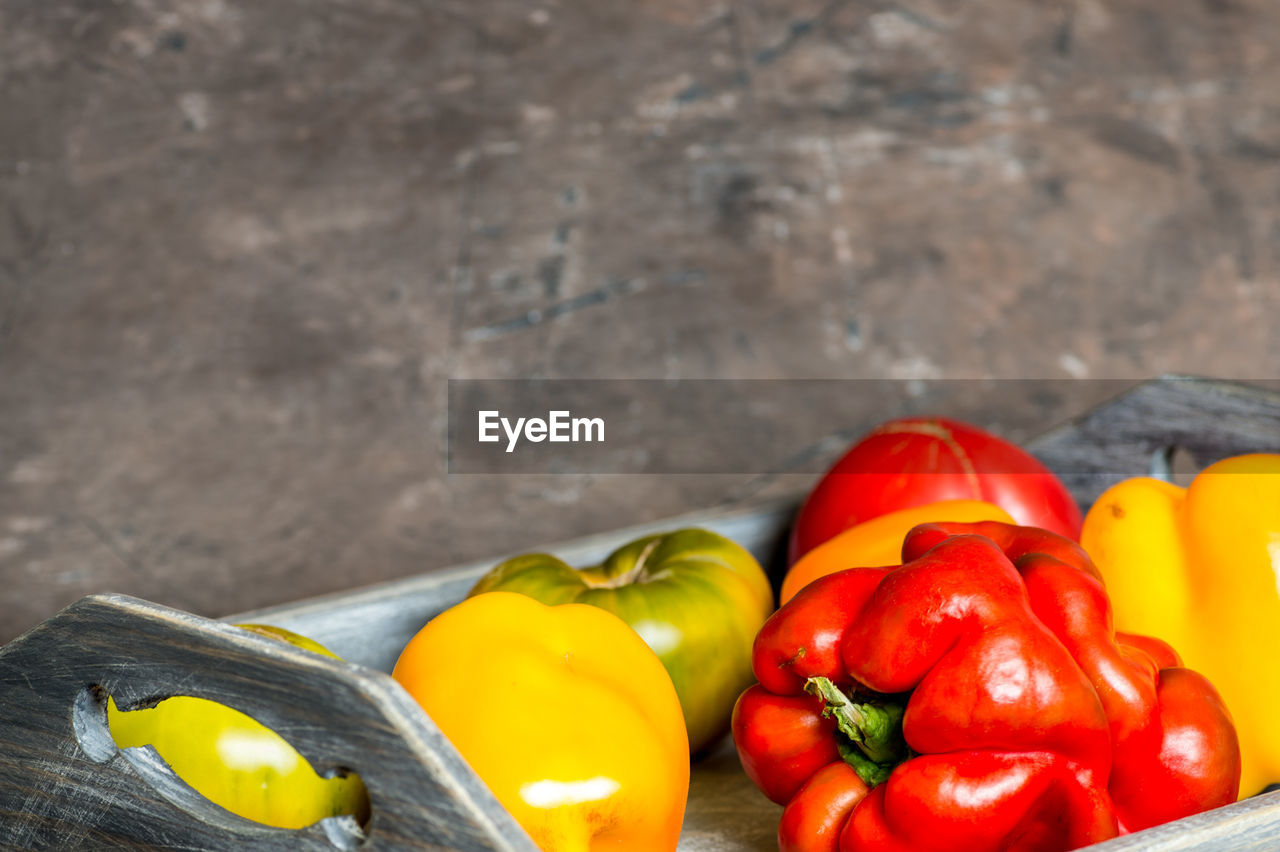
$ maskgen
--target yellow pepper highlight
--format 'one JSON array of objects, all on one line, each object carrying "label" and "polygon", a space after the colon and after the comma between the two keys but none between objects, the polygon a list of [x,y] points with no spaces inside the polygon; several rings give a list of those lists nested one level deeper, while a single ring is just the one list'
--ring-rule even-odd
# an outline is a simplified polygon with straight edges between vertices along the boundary
[{"label": "yellow pepper highlight", "polygon": [[1205,674],[1220,691],[1237,725],[1242,755],[1241,792],[1247,796],[1280,779],[1280,663],[1275,653],[1280,644],[1280,454],[1253,454],[1229,458],[1204,469],[1186,489],[1147,477],[1123,481],[1102,494],[1086,516],[1081,542],[1105,578],[1118,630],[1153,635],[1171,643],[1189,667]]},{"label": "yellow pepper highlight", "polygon": [[581,604],[547,606],[525,595],[498,591],[473,596],[433,619],[408,643],[392,674],[413,696],[508,811],[545,852],[669,852],[677,847],[689,784],[688,740],[681,707],[671,680],[658,657],[622,619],[598,607]]},{"label": "yellow pepper highlight", "polygon": [[855,567],[881,567],[901,564],[902,541],[911,529],[923,523],[997,521],[1014,524],[1013,518],[1001,508],[988,502],[972,500],[944,500],[896,511],[872,518],[848,529],[804,555],[788,572],[781,589],[780,604],[784,604],[804,587],[820,577]]},{"label": "yellow pepper highlight", "polygon": [[[360,776],[322,778],[286,739],[246,714],[215,701],[182,695],[163,699],[155,707],[121,712],[112,698],[108,699],[108,726],[119,749],[151,745],[179,777],[212,802],[246,819],[282,828],[305,828],[327,817],[350,814],[363,824],[369,816],[368,796]],[[313,640],[276,626],[243,624],[241,628],[333,658],[334,654]]]}]

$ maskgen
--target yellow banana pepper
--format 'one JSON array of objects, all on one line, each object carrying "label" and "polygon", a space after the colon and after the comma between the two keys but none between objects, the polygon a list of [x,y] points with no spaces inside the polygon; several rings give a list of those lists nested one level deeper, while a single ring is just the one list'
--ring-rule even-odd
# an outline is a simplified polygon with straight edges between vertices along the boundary
[{"label": "yellow banana pepper", "polygon": [[497,591],[472,597],[434,618],[409,642],[392,674],[412,695],[509,812],[545,852],[584,852],[607,849],[623,852],[671,852],[677,847],[689,785],[688,739],[679,700],[661,660],[621,618],[598,607],[582,604],[547,606],[523,594]]},{"label": "yellow banana pepper", "polygon": [[[113,699],[108,698],[108,723],[115,741],[120,749],[151,745],[175,773],[208,799],[231,812],[254,821],[283,828],[304,828],[326,817],[349,814],[363,824],[369,816],[368,794],[358,775],[324,778],[279,734],[237,710],[211,700],[181,695],[164,699],[155,707],[124,712],[118,709]],[[284,629],[267,625],[241,624],[241,628],[333,658],[334,654],[313,640]]]},{"label": "yellow banana pepper", "polygon": [[1154,635],[1172,644],[1189,667],[1204,673],[1217,687],[1235,719],[1242,753],[1242,793],[1251,794],[1280,779],[1280,666],[1275,653],[1280,644],[1280,454],[1252,454],[1226,459],[1203,470],[1186,489],[1150,478],[1129,479],[1109,489],[1096,502],[1085,519],[1081,542],[1105,578],[1118,630]]}]

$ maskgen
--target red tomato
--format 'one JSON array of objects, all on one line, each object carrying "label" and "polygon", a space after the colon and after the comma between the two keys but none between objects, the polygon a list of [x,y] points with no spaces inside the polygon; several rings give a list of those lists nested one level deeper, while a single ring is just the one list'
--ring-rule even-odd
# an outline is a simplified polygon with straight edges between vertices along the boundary
[{"label": "red tomato", "polygon": [[937,418],[903,418],[882,424],[853,446],[818,483],[801,508],[792,531],[788,561],[792,562],[851,526],[889,512],[943,500],[984,500],[1003,508],[1021,525],[1038,526],[1078,541],[1082,523],[1080,508],[1060,480],[1030,454],[1007,441],[963,422]]}]

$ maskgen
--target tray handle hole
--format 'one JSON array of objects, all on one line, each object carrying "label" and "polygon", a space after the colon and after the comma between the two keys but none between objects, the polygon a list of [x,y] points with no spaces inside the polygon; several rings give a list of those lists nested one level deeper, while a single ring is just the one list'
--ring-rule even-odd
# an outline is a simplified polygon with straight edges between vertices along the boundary
[{"label": "tray handle hole", "polygon": [[[96,763],[105,764],[118,755],[123,756],[147,784],[173,803],[207,822],[221,823],[230,827],[236,822],[254,821],[224,809],[217,803],[207,798],[177,774],[151,744],[120,748],[112,731],[107,709],[111,698],[100,685],[92,685],[80,691],[73,704],[72,723],[77,742],[87,757]],[[345,852],[357,850],[367,838],[364,828],[369,822],[370,808],[367,792],[361,783],[357,788],[349,788],[357,813],[325,817],[317,821],[325,836],[334,847]],[[330,769],[318,775],[325,779],[359,777],[346,769]],[[296,829],[278,828],[284,835]]]},{"label": "tray handle hole", "polygon": [[73,728],[80,747],[90,759],[97,763],[105,763],[117,754],[118,749],[109,729],[106,712],[107,693],[100,686],[94,685],[81,690],[75,700],[73,707]]},{"label": "tray handle hole", "polygon": [[1156,450],[1152,457],[1150,469],[1150,475],[1154,478],[1169,482],[1183,488],[1188,487],[1201,468],[1201,466],[1190,451],[1179,445],[1169,445]]}]

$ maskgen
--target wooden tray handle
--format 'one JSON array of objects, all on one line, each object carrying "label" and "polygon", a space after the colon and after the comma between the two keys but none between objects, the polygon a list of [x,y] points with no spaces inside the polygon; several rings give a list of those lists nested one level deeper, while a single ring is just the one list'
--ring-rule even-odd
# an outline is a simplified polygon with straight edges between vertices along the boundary
[{"label": "wooden tray handle", "polygon": [[[386,675],[312,653],[227,625],[120,595],[95,595],[83,599],[0,650],[0,845],[5,848],[160,847],[181,843],[183,849],[395,849],[537,851],[534,845],[401,687]],[[362,834],[350,818],[333,819],[296,831],[268,827],[239,818],[210,803],[175,776],[150,748],[119,752],[105,726],[105,699],[109,693],[125,711],[177,694],[220,701],[259,720],[289,741],[321,775],[355,770],[361,776],[370,795],[372,815]]]},{"label": "wooden tray handle", "polygon": [[1086,510],[1105,489],[1127,477],[1155,474],[1173,450],[1182,449],[1201,467],[1233,455],[1260,452],[1280,452],[1280,394],[1273,390],[1217,380],[1180,376],[1166,376],[1144,383],[1029,442],[1027,448],[1059,476]]}]

